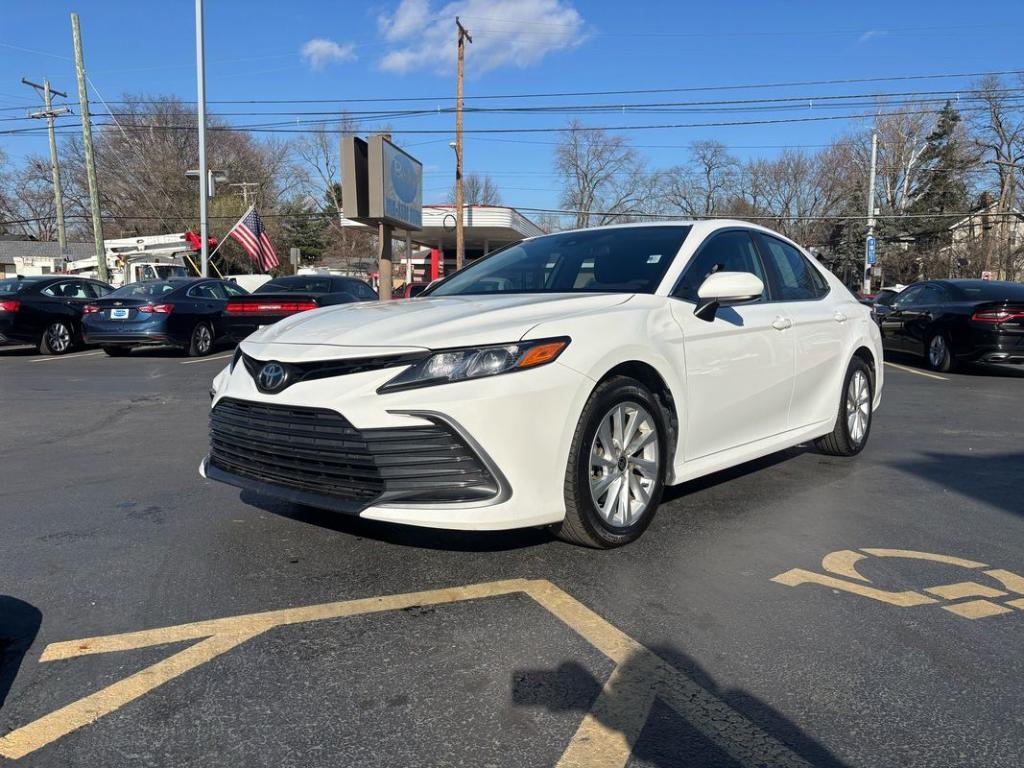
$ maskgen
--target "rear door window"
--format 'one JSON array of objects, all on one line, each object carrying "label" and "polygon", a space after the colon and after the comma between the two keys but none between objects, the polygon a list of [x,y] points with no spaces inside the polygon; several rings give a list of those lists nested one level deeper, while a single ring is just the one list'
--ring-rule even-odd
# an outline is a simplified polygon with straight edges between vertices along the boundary
[{"label": "rear door window", "polygon": [[775,301],[803,301],[819,299],[825,296],[829,291],[827,281],[799,250],[789,244],[770,236],[758,233],[758,238],[764,249],[766,259],[774,274],[775,286],[773,297]]}]

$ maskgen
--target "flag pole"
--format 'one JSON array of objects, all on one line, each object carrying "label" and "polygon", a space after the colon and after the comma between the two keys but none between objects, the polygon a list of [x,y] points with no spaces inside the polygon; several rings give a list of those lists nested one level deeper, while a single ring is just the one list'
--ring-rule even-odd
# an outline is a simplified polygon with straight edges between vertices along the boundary
[{"label": "flag pole", "polygon": [[217,246],[211,254],[210,252],[208,259],[212,259],[221,246],[231,234],[254,209],[256,204],[252,204],[228,231],[219,241]]}]

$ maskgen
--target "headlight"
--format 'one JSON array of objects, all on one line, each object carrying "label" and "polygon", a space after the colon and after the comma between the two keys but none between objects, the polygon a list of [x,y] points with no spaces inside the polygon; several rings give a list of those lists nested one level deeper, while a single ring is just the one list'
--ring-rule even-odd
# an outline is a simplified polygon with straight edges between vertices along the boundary
[{"label": "headlight", "polygon": [[568,337],[508,344],[437,351],[404,371],[378,389],[378,393],[383,393],[485,377],[542,366],[556,360],[571,341]]}]

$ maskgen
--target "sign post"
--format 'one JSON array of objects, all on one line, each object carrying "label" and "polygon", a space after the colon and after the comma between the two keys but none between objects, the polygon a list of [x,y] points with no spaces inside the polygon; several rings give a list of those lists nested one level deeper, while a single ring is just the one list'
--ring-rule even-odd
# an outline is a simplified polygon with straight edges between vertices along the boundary
[{"label": "sign post", "polygon": [[390,300],[392,288],[392,238],[395,227],[408,232],[422,230],[422,164],[382,135],[375,135],[367,142],[355,137],[344,137],[342,145],[343,204],[346,217],[369,224],[377,224],[379,238],[378,253],[379,296],[381,300]]}]

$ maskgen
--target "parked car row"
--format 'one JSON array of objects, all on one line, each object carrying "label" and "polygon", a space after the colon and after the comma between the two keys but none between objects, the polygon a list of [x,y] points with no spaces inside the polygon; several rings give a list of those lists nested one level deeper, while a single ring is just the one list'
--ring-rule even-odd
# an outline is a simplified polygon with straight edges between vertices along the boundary
[{"label": "parked car row", "polygon": [[194,357],[210,354],[219,342],[238,342],[253,332],[291,314],[323,306],[378,299],[371,286],[357,279],[327,275],[307,275],[277,278],[261,286],[252,294],[229,280],[202,278],[175,278],[137,282],[116,290],[101,281],[60,275],[0,279],[0,342],[23,342],[36,345],[42,354],[64,354],[81,345],[98,345],[111,356],[125,355],[139,345],[175,345]]}]

